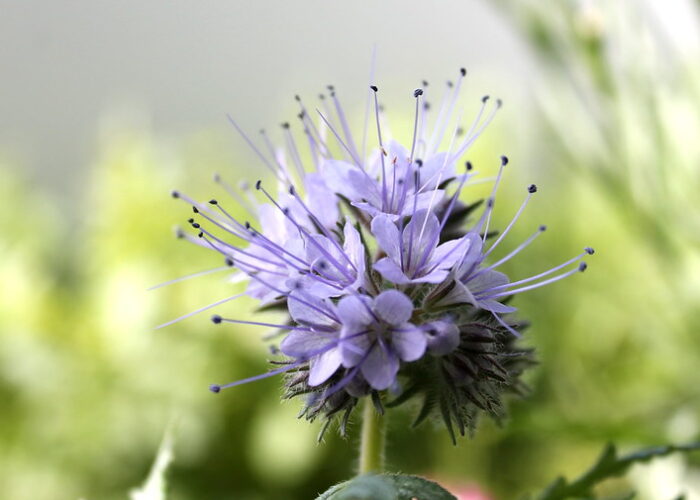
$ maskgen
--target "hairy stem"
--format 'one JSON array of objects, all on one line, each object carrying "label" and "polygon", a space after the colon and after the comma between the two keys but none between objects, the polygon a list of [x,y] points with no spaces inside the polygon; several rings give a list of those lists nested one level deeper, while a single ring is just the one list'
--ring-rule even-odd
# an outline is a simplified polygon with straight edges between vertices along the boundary
[{"label": "hairy stem", "polygon": [[359,463],[359,474],[380,473],[384,471],[384,462],[386,423],[383,415],[379,414],[376,410],[370,398],[366,396],[363,411]]}]

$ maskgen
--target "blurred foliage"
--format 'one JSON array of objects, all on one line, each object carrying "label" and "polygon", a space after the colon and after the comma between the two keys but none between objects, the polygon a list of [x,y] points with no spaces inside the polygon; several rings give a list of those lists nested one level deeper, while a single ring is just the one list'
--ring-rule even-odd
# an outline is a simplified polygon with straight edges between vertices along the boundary
[{"label": "blurred foliage", "polygon": [[[266,353],[259,328],[213,328],[206,312],[159,331],[154,326],[241,290],[219,273],[148,292],[150,285],[221,264],[212,254],[175,239],[168,229],[188,218],[188,207],[169,198],[169,189],[183,187],[196,198],[218,196],[210,177],[217,170],[233,182],[257,177],[251,155],[229,153],[228,139],[202,133],[175,147],[141,130],[106,130],[89,178],[80,180],[85,198],[75,201],[75,213],[66,213],[6,161],[0,161],[0,194],[6,207],[0,214],[0,386],[0,487],[5,498],[39,500],[60,498],[117,499],[145,480],[165,429],[172,426],[176,457],[168,473],[169,499],[309,499],[348,476],[353,467],[355,436],[345,442],[330,433],[325,444],[315,445],[316,427],[296,420],[295,403],[280,404],[279,380],[268,379],[213,397],[207,386],[264,372]],[[508,122],[497,122],[470,155],[476,166],[494,164],[495,152],[507,151],[513,162],[495,213],[496,225],[506,223],[522,199],[523,174],[539,184],[541,192],[509,239],[514,247],[542,222],[551,229],[505,269],[515,280],[564,260],[588,243],[598,250],[585,274],[517,298],[520,314],[534,323],[525,342],[536,347],[542,364],[530,374],[531,398],[511,403],[511,416],[503,429],[484,421],[475,437],[452,448],[446,435],[428,426],[409,432],[410,412],[392,414],[388,456],[390,469],[425,475],[456,486],[476,483],[498,499],[538,490],[557,474],[574,475],[594,459],[602,442],[615,441],[623,447],[688,441],[700,438],[700,386],[696,383],[700,356],[700,214],[697,203],[700,167],[697,59],[672,49],[640,20],[638,4],[624,1],[611,8],[568,2],[500,2],[532,46],[543,83],[538,107],[532,115],[511,118],[528,122],[533,137],[512,152]],[[682,462],[665,462],[675,468],[662,479],[697,496],[697,469]],[[244,298],[223,307],[232,316],[250,318],[252,303]],[[659,500],[634,472],[630,476],[644,498]]]}]

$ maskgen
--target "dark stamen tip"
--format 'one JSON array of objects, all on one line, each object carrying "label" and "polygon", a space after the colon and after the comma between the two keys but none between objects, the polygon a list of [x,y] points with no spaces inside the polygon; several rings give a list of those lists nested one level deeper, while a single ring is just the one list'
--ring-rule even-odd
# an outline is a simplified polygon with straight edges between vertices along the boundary
[{"label": "dark stamen tip", "polygon": [[198,234],[199,239],[200,238],[203,238],[204,233],[201,230]]},{"label": "dark stamen tip", "polygon": [[427,87],[429,84],[427,80],[422,80],[421,84],[422,84],[423,87]]},{"label": "dark stamen tip", "polygon": [[218,203],[219,202],[215,199],[211,199],[210,201],[209,199],[209,203],[212,205],[217,205]]},{"label": "dark stamen tip", "polygon": [[531,184],[527,189],[530,194],[537,192],[537,187],[535,184]]},{"label": "dark stamen tip", "polygon": [[423,105],[424,110],[429,110],[431,106],[429,102],[425,101]]},{"label": "dark stamen tip", "polygon": [[192,224],[193,222],[194,224],[194,220],[193,218],[189,218],[188,221],[188,223]]},{"label": "dark stamen tip", "polygon": [[378,87],[376,85],[372,85],[371,84],[370,89],[376,93],[377,91],[378,93]]},{"label": "dark stamen tip", "polygon": [[222,321],[222,317],[219,315],[214,315],[211,317],[211,321],[215,324],[220,324]]},{"label": "dark stamen tip", "polygon": [[251,227],[251,225],[249,221],[246,221],[245,224],[246,229],[250,229]]},{"label": "dark stamen tip", "polygon": [[232,258],[227,258],[225,259],[225,263],[228,267],[232,267],[234,264],[234,262]]},{"label": "dark stamen tip", "polygon": [[416,159],[415,162],[419,167],[422,167],[423,165],[423,160],[421,159]]},{"label": "dark stamen tip", "polygon": [[490,96],[488,95],[484,95],[481,99],[482,104],[483,103],[486,103],[490,98]]},{"label": "dark stamen tip", "polygon": [[581,272],[585,271],[587,268],[587,263],[585,262],[581,262],[579,265],[578,271],[579,270]]},{"label": "dark stamen tip", "polygon": [[296,194],[295,187],[290,185],[289,190],[289,194],[293,196],[297,195]]},{"label": "dark stamen tip", "polygon": [[502,107],[503,103],[503,102],[500,98],[496,100],[496,104],[498,108]]},{"label": "dark stamen tip", "polygon": [[453,86],[453,82],[448,80],[446,83],[447,83],[447,87],[450,88],[454,87]]},{"label": "dark stamen tip", "polygon": [[419,89],[421,88],[414,90],[414,92],[413,94],[415,98],[420,97],[418,96],[423,95],[423,89]]},{"label": "dark stamen tip", "polygon": [[199,209],[195,206],[192,206],[193,213],[197,214],[199,213]]},{"label": "dark stamen tip", "polygon": [[489,198],[486,203],[487,207],[488,208],[492,208],[494,204],[494,200],[493,198]]},{"label": "dark stamen tip", "polygon": [[461,69],[460,67],[460,72],[461,76],[465,77],[467,72],[466,70],[463,66]]},{"label": "dark stamen tip", "polygon": [[255,185],[256,190],[260,190],[261,189],[262,181],[260,180],[258,180]]},{"label": "dark stamen tip", "polygon": [[174,198],[176,199],[180,197],[180,193],[178,191],[174,190],[171,193],[172,198]]},{"label": "dark stamen tip", "polygon": [[219,173],[215,173],[213,176],[213,180],[215,183],[219,183],[221,181],[221,177]]},{"label": "dark stamen tip", "polygon": [[209,390],[214,393],[218,393],[221,391],[221,387],[220,386],[216,384],[212,384],[211,386],[210,384]]},{"label": "dark stamen tip", "polygon": [[503,155],[501,157],[501,164],[502,166],[506,166],[508,164],[509,160],[507,156]]},{"label": "dark stamen tip", "polygon": [[290,126],[289,122],[285,122],[281,124],[281,127],[286,130],[290,128]]},{"label": "dark stamen tip", "polygon": [[584,249],[587,254],[592,255],[596,252],[595,251],[592,247],[587,247]]},{"label": "dark stamen tip", "polygon": [[547,226],[545,225],[540,225],[538,229],[539,229],[540,232],[543,232],[547,230]]},{"label": "dark stamen tip", "polygon": [[200,228],[200,224],[196,222],[192,222],[191,224],[193,228],[198,229]]},{"label": "dark stamen tip", "polygon": [[465,166],[467,171],[471,171],[473,168],[472,162],[468,161],[465,164]]},{"label": "dark stamen tip", "polygon": [[319,94],[319,99],[323,100],[325,99],[325,95],[323,94]]},{"label": "dark stamen tip", "polygon": [[185,233],[182,229],[178,227],[175,231],[175,236],[177,239],[181,239],[185,238],[186,234]]},{"label": "dark stamen tip", "polygon": [[294,96],[295,100],[299,102],[301,101],[301,99],[299,95],[298,94]]},{"label": "dark stamen tip", "polygon": [[327,85],[327,89],[330,91],[334,91],[334,89],[335,89],[333,85]]}]

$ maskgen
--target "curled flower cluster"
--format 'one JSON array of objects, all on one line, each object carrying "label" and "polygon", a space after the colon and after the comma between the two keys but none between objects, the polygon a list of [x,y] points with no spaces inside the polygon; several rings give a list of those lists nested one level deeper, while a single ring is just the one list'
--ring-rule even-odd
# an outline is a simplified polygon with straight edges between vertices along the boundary
[{"label": "curled flower cluster", "polygon": [[[237,218],[216,199],[203,204],[177,191],[172,195],[191,204],[195,215],[189,221],[196,235],[180,231],[180,236],[223,255],[227,268],[236,267],[235,279],[248,280],[244,294],[259,300],[262,308],[286,310],[288,321],[277,324],[212,316],[213,323],[242,323],[276,328],[282,337],[274,351],[281,355],[271,372],[211,388],[212,392],[284,372],[287,397],[304,396],[303,416],[311,421],[322,415],[328,424],[338,415],[341,432],[360,397],[371,396],[379,411],[417,397],[422,403],[415,423],[435,413],[441,415],[452,438],[471,429],[480,410],[498,418],[503,414],[502,393],[524,391],[518,375],[532,362],[532,351],[516,346],[524,324],[511,318],[516,309],[505,302],[514,295],[557,281],[586,268],[582,256],[593,253],[592,248],[544,272],[513,282],[497,268],[517,255],[545,230],[544,226],[495,262],[489,256],[503,243],[537,188],[529,185],[523,204],[500,234],[489,229],[497,188],[508,160],[503,156],[489,198],[465,204],[462,194],[475,175],[470,162],[459,168],[464,154],[491,121],[502,104],[482,97],[480,111],[466,131],[458,125],[448,132],[466,70],[461,70],[457,81],[449,84],[431,128],[426,84],[414,92],[415,116],[410,149],[389,138],[376,86],[370,86],[369,99],[374,101],[374,120],[367,119],[360,149],[332,86],[314,121],[299,96],[299,117],[306,140],[306,151],[296,142],[289,124],[282,125],[287,148],[275,148],[263,131],[259,146],[231,119],[232,123],[274,178],[235,189],[218,176],[214,179],[251,214],[248,220]],[[368,120],[376,126],[377,148],[365,154]],[[235,298],[241,293],[184,316],[178,320]]]}]

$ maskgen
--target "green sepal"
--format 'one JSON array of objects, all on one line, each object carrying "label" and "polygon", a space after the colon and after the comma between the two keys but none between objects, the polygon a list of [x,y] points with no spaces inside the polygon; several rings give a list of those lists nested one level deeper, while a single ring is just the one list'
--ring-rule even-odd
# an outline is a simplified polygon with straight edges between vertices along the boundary
[{"label": "green sepal", "polygon": [[383,474],[381,475],[364,475],[334,486],[319,496],[316,500],[410,500],[414,498],[436,500],[458,500],[453,495],[436,483],[416,476],[396,474]]}]

